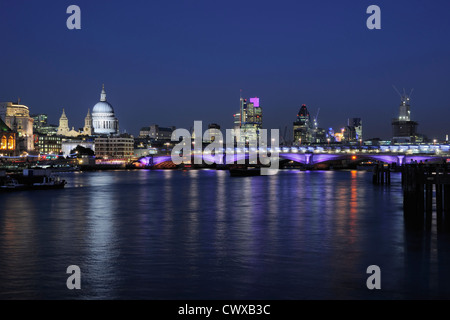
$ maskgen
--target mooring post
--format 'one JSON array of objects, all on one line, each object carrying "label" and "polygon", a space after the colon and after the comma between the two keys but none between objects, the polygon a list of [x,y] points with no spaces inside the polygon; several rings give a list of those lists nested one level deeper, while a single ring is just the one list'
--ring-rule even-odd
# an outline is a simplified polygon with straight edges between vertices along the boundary
[{"label": "mooring post", "polygon": [[424,222],[425,206],[424,195],[425,179],[423,169],[415,166],[414,171],[414,175],[416,178],[416,192],[414,196],[417,203],[417,218],[420,223],[420,226],[424,227],[423,226]]},{"label": "mooring post", "polygon": [[450,225],[450,183],[449,185],[448,183],[443,186],[443,194],[444,192],[443,198],[444,214],[443,219],[447,230],[448,225],[449,227]]},{"label": "mooring post", "polygon": [[377,178],[378,170],[378,163],[377,165],[373,167],[372,182],[374,184],[378,184]]},{"label": "mooring post", "polygon": [[435,186],[436,190],[436,215],[437,229],[440,230],[442,226],[443,211],[442,186],[442,185],[439,180],[440,180],[438,175],[436,178],[436,182]]},{"label": "mooring post", "polygon": [[433,181],[431,181],[427,178],[432,177],[430,168],[427,168],[427,172],[424,176],[425,188],[425,195],[426,217],[426,226],[427,230],[431,229],[432,215],[432,207],[433,185]]},{"label": "mooring post", "polygon": [[391,183],[391,165],[388,165],[387,170],[387,184],[390,185]]}]

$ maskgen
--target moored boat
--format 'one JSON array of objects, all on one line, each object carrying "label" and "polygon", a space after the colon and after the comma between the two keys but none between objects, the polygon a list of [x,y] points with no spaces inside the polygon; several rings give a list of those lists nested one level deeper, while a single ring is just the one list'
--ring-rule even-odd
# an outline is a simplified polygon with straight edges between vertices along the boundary
[{"label": "moored boat", "polygon": [[35,176],[26,174],[28,175],[10,175],[6,176],[1,180],[0,185],[0,192],[18,191],[27,190],[39,190],[60,189],[64,188],[67,182],[58,176],[48,175],[43,175]]}]

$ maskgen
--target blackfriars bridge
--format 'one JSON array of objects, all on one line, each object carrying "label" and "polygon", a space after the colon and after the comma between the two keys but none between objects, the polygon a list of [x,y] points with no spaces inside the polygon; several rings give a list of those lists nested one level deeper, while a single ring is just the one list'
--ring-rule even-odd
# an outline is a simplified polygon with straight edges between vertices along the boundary
[{"label": "blackfriars bridge", "polygon": [[[450,145],[436,145],[403,145],[364,147],[348,146],[332,146],[284,147],[274,148],[274,152],[278,153],[280,162],[285,161],[291,161],[305,165],[312,165],[329,162],[336,161],[361,162],[366,161],[374,161],[392,164],[399,166],[409,163],[416,162],[431,162],[435,163],[450,162]],[[231,164],[251,158],[252,154],[271,154],[272,148],[263,149],[235,148],[218,149],[220,155],[223,155],[218,162],[215,157],[210,154],[198,153],[192,152],[192,163],[200,162],[224,164]],[[139,158],[140,163],[147,166],[151,166],[159,164],[163,162],[171,161],[170,151],[165,154],[157,154]]]}]

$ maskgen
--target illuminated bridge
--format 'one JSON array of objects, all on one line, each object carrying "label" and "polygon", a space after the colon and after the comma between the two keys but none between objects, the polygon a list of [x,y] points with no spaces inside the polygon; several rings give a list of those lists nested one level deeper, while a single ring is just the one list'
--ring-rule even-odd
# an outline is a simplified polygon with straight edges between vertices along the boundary
[{"label": "illuminated bridge", "polygon": [[[273,150],[279,153],[280,161],[286,160],[306,165],[311,165],[333,161],[347,160],[356,162],[367,161],[377,161],[392,164],[401,165],[414,161],[421,162],[441,162],[450,160],[450,145],[393,145],[395,146],[357,147],[353,146],[333,147],[314,146],[308,147],[281,147]],[[219,153],[224,155],[220,163],[225,164],[231,164],[244,159],[248,159],[251,152],[259,151],[271,152],[271,148],[267,148],[267,150],[242,148],[238,148],[232,149],[228,148],[219,150]],[[152,156],[144,157],[139,160],[142,164],[150,166],[159,164],[167,161],[171,161],[171,155],[154,155]],[[214,156],[194,152],[192,162],[199,158],[210,163],[214,162]]]}]

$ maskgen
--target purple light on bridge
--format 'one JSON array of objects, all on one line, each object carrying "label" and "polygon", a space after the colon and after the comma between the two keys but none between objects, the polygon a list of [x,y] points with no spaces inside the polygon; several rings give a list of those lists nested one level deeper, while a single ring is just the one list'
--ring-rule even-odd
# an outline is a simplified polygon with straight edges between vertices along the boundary
[{"label": "purple light on bridge", "polygon": [[250,103],[253,103],[254,107],[260,107],[260,99],[257,97],[253,97],[255,98],[250,98]]},{"label": "purple light on bridge", "polygon": [[236,162],[240,160],[247,159],[246,154],[227,154],[226,157],[226,164],[231,164]]},{"label": "purple light on bridge", "polygon": [[343,158],[347,158],[348,156],[337,155],[329,154],[313,154],[311,163],[319,163],[328,161],[341,159]]},{"label": "purple light on bridge", "polygon": [[145,157],[140,159],[139,160],[139,161],[142,165],[147,166],[149,165],[150,159],[151,158]]},{"label": "purple light on bridge", "polygon": [[154,157],[153,160],[153,165],[155,165],[159,164],[163,162],[169,161],[171,160],[171,156],[157,156],[159,157]]},{"label": "purple light on bridge", "polygon": [[216,157],[214,155],[210,154],[203,154],[202,156],[200,155],[196,155],[193,157],[203,157],[201,158],[205,161],[207,161],[212,164],[212,163],[221,164],[223,163],[223,155],[224,154],[220,155],[220,159],[216,159]]},{"label": "purple light on bridge", "polygon": [[284,154],[284,152],[280,157],[285,159],[293,161],[299,163],[305,164],[306,162],[306,158],[304,154],[292,154],[288,153]]},{"label": "purple light on bridge", "polygon": [[368,156],[360,157],[362,158],[370,160],[374,160],[381,161],[385,163],[390,163],[390,164],[399,162],[399,160],[398,156],[382,155],[372,155]]}]

